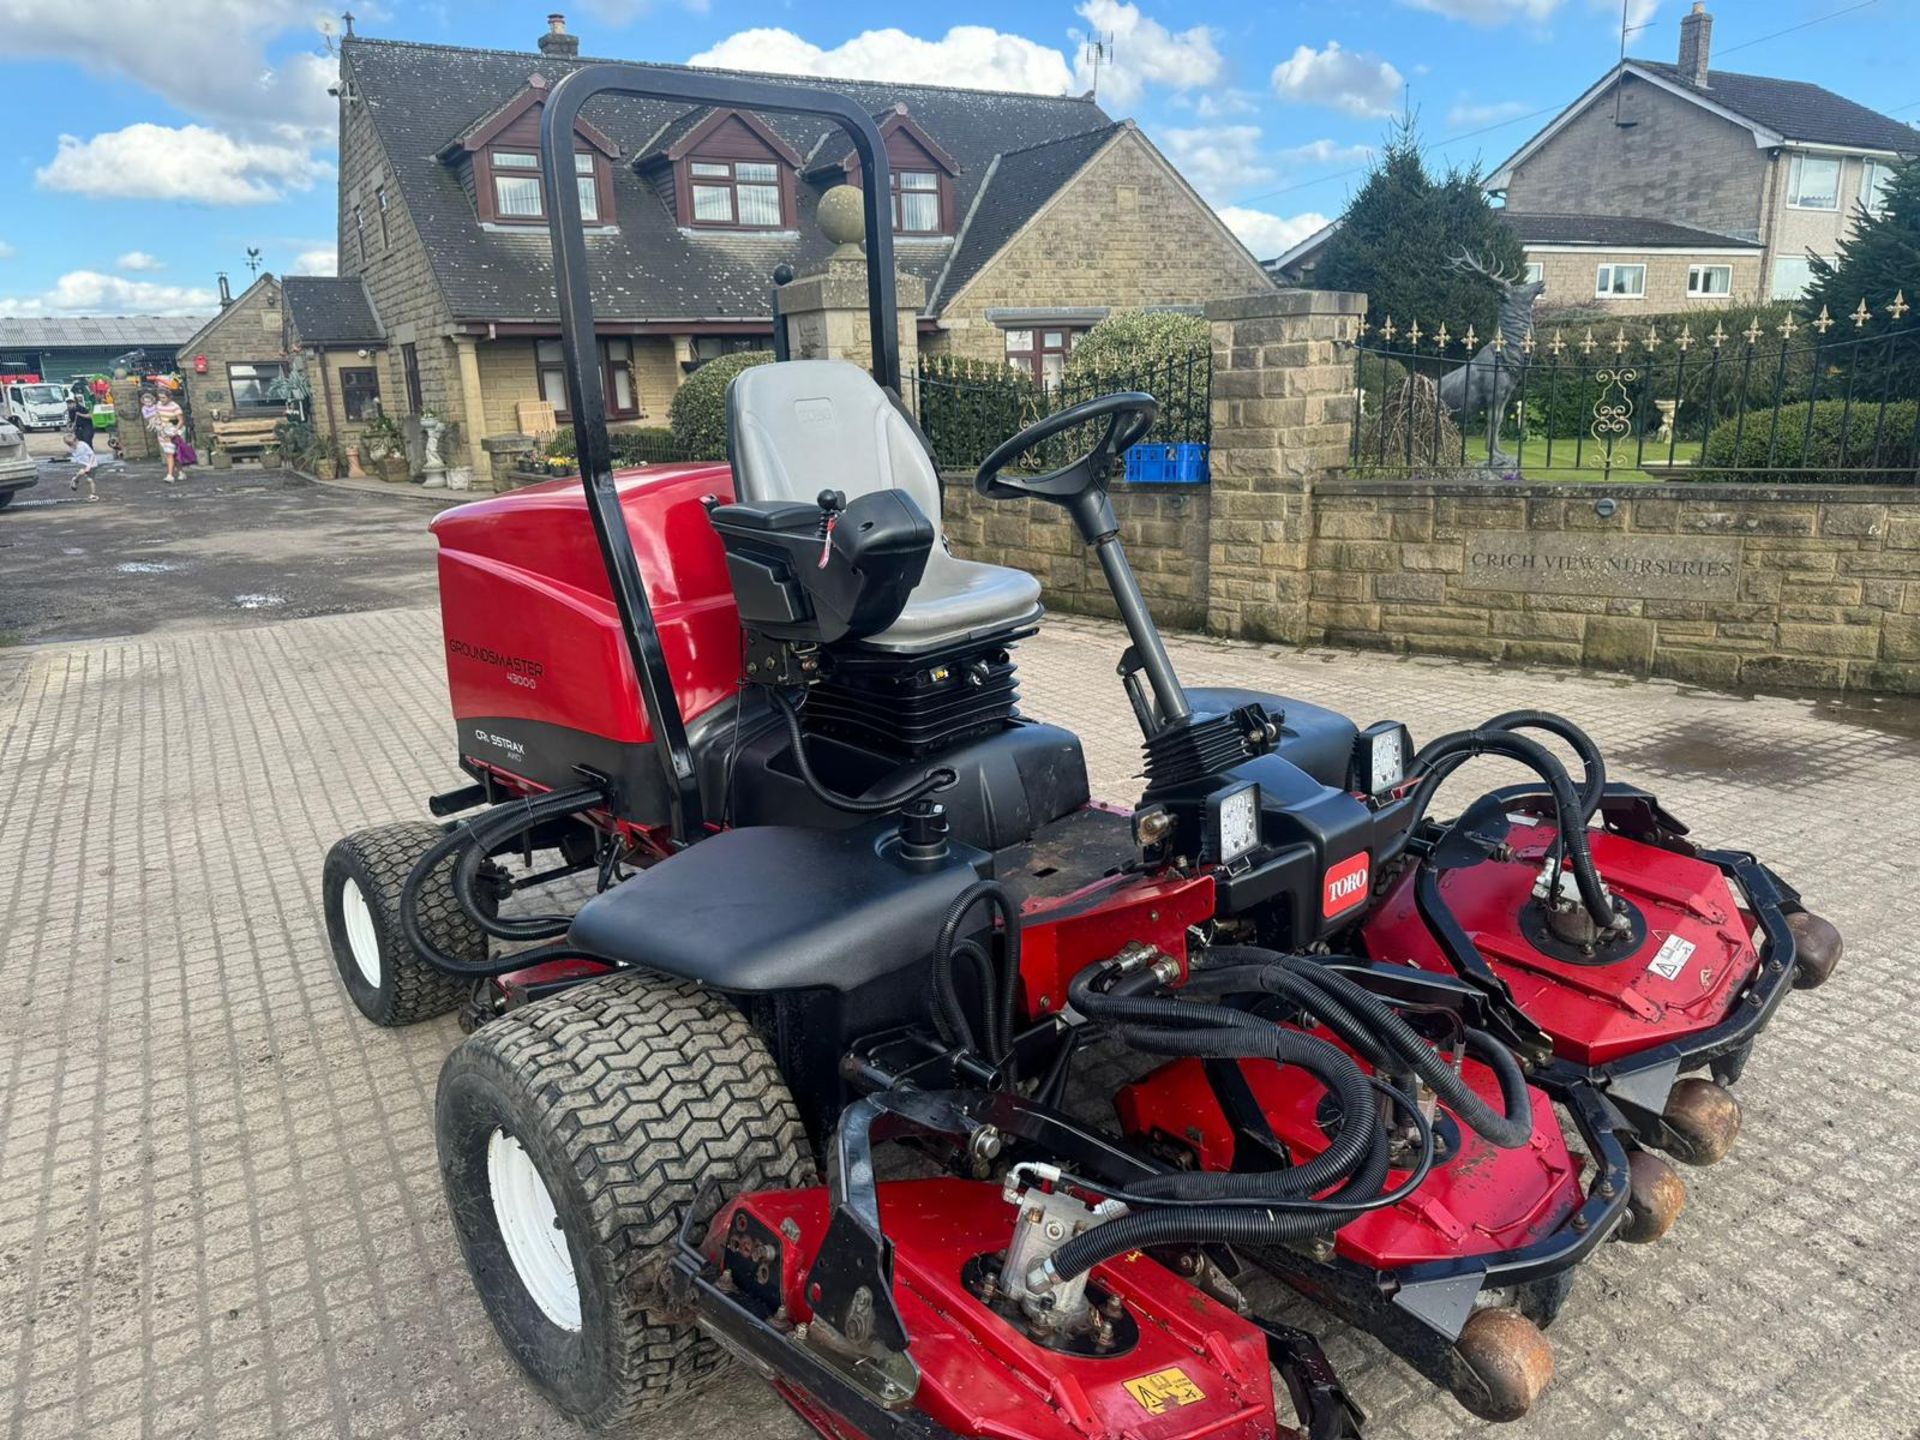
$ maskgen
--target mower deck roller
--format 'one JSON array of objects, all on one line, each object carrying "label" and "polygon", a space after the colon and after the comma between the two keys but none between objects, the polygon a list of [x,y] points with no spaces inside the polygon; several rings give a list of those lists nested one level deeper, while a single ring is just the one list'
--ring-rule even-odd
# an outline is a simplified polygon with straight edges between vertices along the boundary
[{"label": "mower deck roller", "polygon": [[[346,837],[328,858],[323,894],[336,965],[351,999],[376,1023],[403,1025],[459,1008],[469,1034],[442,1070],[435,1125],[452,1220],[482,1302],[511,1355],[562,1412],[600,1429],[693,1397],[732,1354],[825,1436],[1352,1440],[1363,1422],[1311,1337],[1256,1314],[1244,1276],[1268,1271],[1360,1325],[1483,1418],[1526,1414],[1553,1374],[1545,1328],[1572,1296],[1575,1267],[1608,1239],[1655,1242],[1676,1226],[1686,1188],[1657,1150],[1696,1165],[1724,1155],[1740,1116],[1728,1090],[1787,991],[1824,981],[1840,958],[1839,936],[1753,856],[1697,848],[1650,795],[1607,782],[1597,747],[1568,720],[1521,711],[1415,749],[1402,723],[1367,725],[1278,694],[1183,685],[1132,577],[1105,484],[1120,456],[1155,425],[1154,397],[1131,391],[1074,405],[998,446],[974,479],[986,500],[1061,506],[1100,565],[1127,633],[1114,715],[1139,727],[1147,783],[1130,810],[1092,804],[1079,738],[1021,711],[1015,652],[1044,619],[1031,575],[953,555],[942,536],[940,476],[899,399],[887,156],[873,117],[837,94],[710,74],[585,63],[554,84],[542,107],[542,171],[582,482],[539,485],[437,517],[446,662],[463,786],[427,802],[444,824],[387,825]],[[728,393],[729,462],[612,472],[571,146],[582,105],[613,94],[778,113],[850,137],[865,195],[872,376],[835,361],[781,361],[743,373]],[[1441,784],[1476,754],[1517,760],[1534,778],[1439,822],[1428,815]],[[1020,462],[1069,434],[1093,435],[1087,454],[1044,474]],[[1078,1079],[1091,1051],[1136,1077],[1114,1096]],[[531,896],[560,879],[593,891],[583,904],[534,906]],[[1536,732],[1575,748],[1578,781]]]}]

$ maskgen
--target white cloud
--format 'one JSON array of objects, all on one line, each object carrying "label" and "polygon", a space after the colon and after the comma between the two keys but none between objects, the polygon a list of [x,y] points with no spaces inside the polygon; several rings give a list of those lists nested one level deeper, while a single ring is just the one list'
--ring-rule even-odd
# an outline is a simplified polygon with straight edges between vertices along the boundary
[{"label": "white cloud", "polygon": [[17,252],[13,246],[3,241],[0,241],[0,261],[2,261],[13,258]]},{"label": "white cloud", "polygon": [[[865,31],[829,49],[782,27],[759,27],[738,32],[688,60],[694,66],[814,76],[897,81],[1058,95],[1090,88],[1095,75],[1084,54],[1072,63],[1064,51],[1022,36],[979,25],[956,25],[938,39],[921,38],[894,27]],[[1175,33],[1126,0],[1082,0],[1076,10],[1095,36],[1114,40],[1110,59],[1098,68],[1101,100],[1124,106],[1133,102],[1149,84],[1179,91],[1217,83],[1226,69],[1211,28],[1202,24]],[[1071,30],[1077,51],[1088,35]]]},{"label": "white cloud", "polygon": [[[1091,26],[1091,38],[1113,40],[1110,58],[1098,70],[1101,99],[1123,106],[1134,102],[1149,83],[1181,91],[1215,83],[1225,70],[1212,28],[1201,24],[1179,32],[1170,31],[1162,23],[1142,15],[1138,6],[1123,0],[1083,0],[1076,11]],[[1077,67],[1077,82],[1083,89],[1093,85],[1093,72],[1084,54]]]},{"label": "white cloud", "polygon": [[821,47],[784,28],[762,27],[738,32],[688,60],[695,66],[818,76],[940,84],[972,88],[1052,94],[1066,94],[1073,82],[1072,72],[1061,52],[1036,42],[981,26],[954,26],[940,40],[923,40],[896,28],[868,30],[829,50]]},{"label": "white cloud", "polygon": [[213,312],[218,299],[211,289],[161,284],[79,269],[61,276],[47,292],[34,296],[0,298],[0,312],[18,315],[137,314],[187,315]]},{"label": "white cloud", "polygon": [[1313,212],[1287,217],[1245,207],[1225,206],[1216,211],[1227,225],[1257,257],[1263,260],[1274,258],[1330,223],[1329,217]]},{"label": "white cloud", "polygon": [[298,145],[238,140],[224,132],[197,125],[170,127],[143,122],[87,139],[61,134],[55,158],[34,173],[40,187],[94,197],[193,201],[214,206],[274,202],[290,189],[308,190],[332,168]]},{"label": "white cloud", "polygon": [[121,255],[116,262],[115,268],[121,271],[134,272],[151,272],[165,269],[165,263],[147,252],[134,250]]},{"label": "white cloud", "polygon": [[1557,9],[1562,0],[1400,0],[1403,4],[1483,27],[1497,26],[1517,21],[1545,22]]},{"label": "white cloud", "polygon": [[1369,162],[1374,154],[1372,146],[1360,143],[1346,144],[1329,139],[1317,139],[1305,144],[1284,149],[1278,152],[1278,159],[1291,166],[1359,165]]},{"label": "white cloud", "polygon": [[1317,51],[1306,45],[1299,46],[1291,57],[1274,68],[1271,78],[1274,90],[1282,99],[1298,103],[1326,105],[1363,118],[1391,115],[1401,103],[1404,80],[1400,71],[1376,54],[1344,51],[1337,42],[1330,41],[1325,50]]},{"label": "white cloud", "polygon": [[1527,113],[1534,108],[1529,102],[1516,100],[1484,103],[1472,103],[1464,97],[1447,111],[1446,122],[1450,128],[1457,129],[1495,124]]},{"label": "white cloud", "polygon": [[1276,172],[1260,156],[1261,130],[1252,124],[1172,130],[1165,132],[1165,149],[1176,166],[1197,189],[1209,196],[1226,196],[1247,186],[1271,180]]},{"label": "white cloud", "polygon": [[292,273],[299,275],[318,275],[331,276],[337,274],[337,257],[335,247],[331,245],[308,249],[297,255]]},{"label": "white cloud", "polygon": [[51,5],[41,0],[0,0],[0,33],[7,36],[10,58],[44,56],[77,62],[98,73],[126,77],[191,113],[251,125],[290,126],[331,133],[337,111],[325,91],[335,70],[332,58],[304,52],[278,68],[267,60],[267,44],[290,31],[309,31],[316,23],[314,8],[301,0],[125,0],[108,24],[86,7]]},{"label": "white cloud", "polygon": [[[1197,118],[1210,120],[1257,112],[1258,106],[1256,98],[1246,91],[1235,88],[1229,88],[1219,91],[1203,93],[1190,103]],[[1171,103],[1179,105],[1185,102],[1183,96]]]}]

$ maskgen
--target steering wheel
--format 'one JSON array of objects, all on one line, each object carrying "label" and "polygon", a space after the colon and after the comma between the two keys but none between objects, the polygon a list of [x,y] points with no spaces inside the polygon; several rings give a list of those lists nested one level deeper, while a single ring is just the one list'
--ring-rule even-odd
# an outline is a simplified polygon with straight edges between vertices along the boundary
[{"label": "steering wheel", "polygon": [[[1159,406],[1152,394],[1130,390],[1097,397],[1062,410],[1025,428],[995,448],[982,463],[975,476],[976,491],[984,497],[999,499],[1031,497],[1045,499],[1076,509],[1075,502],[1092,490],[1103,491],[1113,460],[1145,435],[1157,418]],[[1001,470],[1025,451],[1066,431],[1107,416],[1106,431],[1088,453],[1065,466],[1035,477],[1001,476]]]}]

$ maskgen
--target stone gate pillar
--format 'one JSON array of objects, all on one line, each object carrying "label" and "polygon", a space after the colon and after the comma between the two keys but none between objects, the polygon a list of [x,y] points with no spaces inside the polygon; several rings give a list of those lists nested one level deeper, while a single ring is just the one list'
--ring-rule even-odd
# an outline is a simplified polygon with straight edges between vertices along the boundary
[{"label": "stone gate pillar", "polygon": [[1354,405],[1351,361],[1343,347],[1356,341],[1366,306],[1364,294],[1279,289],[1270,293],[1212,302],[1204,310],[1212,329],[1211,498],[1209,629],[1226,635],[1297,642],[1306,637],[1313,486],[1320,476],[1346,462]]},{"label": "stone gate pillar", "polygon": [[[867,305],[866,259],[857,240],[863,232],[861,192],[849,186],[838,186],[824,194],[817,213],[821,229],[837,247],[827,258],[803,272],[780,290],[780,311],[786,319],[792,359],[838,358],[868,369],[872,362],[872,337]],[[917,364],[917,319],[927,300],[924,280],[896,271],[896,300],[903,386]]]}]

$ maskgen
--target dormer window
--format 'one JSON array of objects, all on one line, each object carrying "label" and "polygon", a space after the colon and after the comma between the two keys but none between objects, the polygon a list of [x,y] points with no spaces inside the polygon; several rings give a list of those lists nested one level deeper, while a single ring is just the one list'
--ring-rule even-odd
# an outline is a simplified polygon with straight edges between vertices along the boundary
[{"label": "dormer window", "polygon": [[691,110],[664,125],[643,150],[635,168],[654,186],[681,226],[702,230],[777,231],[794,229],[796,224],[795,177],[801,161],[797,151],[763,119],[749,111],[720,108]]},{"label": "dormer window", "polygon": [[[893,230],[896,235],[908,237],[939,237],[953,235],[955,228],[953,180],[959,173],[958,165],[947,152],[910,117],[904,106],[897,106],[877,117],[889,164]],[[847,184],[861,185],[861,167],[856,153],[849,151],[839,162],[815,167],[808,175],[826,184],[836,171],[845,176]]]},{"label": "dormer window", "polygon": [[[528,151],[494,149],[487,152],[492,184],[493,218],[503,223],[544,222],[545,218],[538,154]],[[574,163],[583,223],[600,224],[603,165],[592,152],[575,152]]]},{"label": "dormer window", "polygon": [[[497,225],[532,226],[546,224],[539,155],[540,122],[547,84],[540,75],[529,76],[528,88],[442,149],[437,157],[457,170],[473,199],[480,221]],[[573,166],[584,225],[611,225],[616,220],[611,171],[612,162],[620,158],[620,151],[613,141],[587,120],[576,121]]]},{"label": "dormer window", "polygon": [[745,229],[780,229],[783,223],[782,170],[776,162],[693,158],[687,164],[693,223]]}]

